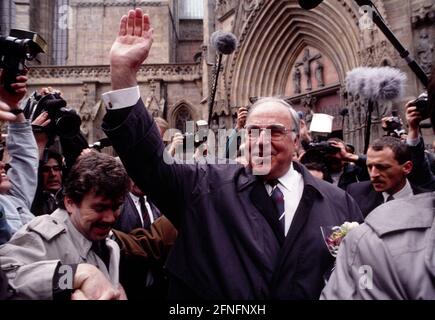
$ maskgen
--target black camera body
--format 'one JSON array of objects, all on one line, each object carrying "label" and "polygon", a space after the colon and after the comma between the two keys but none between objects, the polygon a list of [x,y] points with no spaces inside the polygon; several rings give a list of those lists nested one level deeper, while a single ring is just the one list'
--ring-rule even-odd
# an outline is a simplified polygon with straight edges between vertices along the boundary
[{"label": "black camera body", "polygon": [[401,130],[402,126],[401,122],[399,117],[395,116],[393,116],[390,120],[386,121],[386,126],[385,131],[389,132],[393,132],[397,130]]},{"label": "black camera body", "polygon": [[423,93],[415,100],[414,100],[413,104],[415,105],[416,109],[420,114],[423,120],[429,118],[430,114],[429,106],[428,97],[427,93]]},{"label": "black camera body", "polygon": [[0,68],[2,68],[4,73],[4,82],[3,84],[6,90],[10,92],[14,92],[10,85],[16,82],[16,77],[22,74],[27,68],[25,62],[30,61],[35,59],[39,53],[46,53],[48,48],[47,44],[44,39],[34,32],[15,29],[12,29],[9,36],[0,36]]},{"label": "black camera body", "polygon": [[323,141],[319,142],[312,142],[308,144],[308,150],[315,150],[322,154],[335,154],[338,152],[340,152],[340,148],[333,146],[327,141]]},{"label": "black camera body", "polygon": [[46,127],[40,127],[43,131],[47,133],[49,137],[53,137],[56,135],[60,137],[72,138],[80,133],[81,118],[74,109],[68,108],[65,100],[57,93],[53,93],[42,96],[35,92],[29,99],[24,109],[24,116],[32,121],[45,111],[47,112],[51,123]]}]

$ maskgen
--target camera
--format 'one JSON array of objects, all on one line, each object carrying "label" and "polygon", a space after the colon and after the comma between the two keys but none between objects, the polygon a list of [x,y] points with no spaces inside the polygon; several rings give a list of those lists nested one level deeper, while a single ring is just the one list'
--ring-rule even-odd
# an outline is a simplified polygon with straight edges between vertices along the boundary
[{"label": "camera", "polygon": [[308,144],[307,151],[310,150],[315,150],[322,154],[334,154],[338,152],[340,152],[340,148],[333,146],[328,142],[326,141],[323,141],[319,142],[312,142]]},{"label": "camera", "polygon": [[429,118],[430,113],[429,110],[429,106],[428,97],[427,93],[423,93],[412,103],[415,105],[416,109],[420,114],[423,120],[424,119]]},{"label": "camera", "polygon": [[402,128],[402,124],[400,119],[397,114],[397,111],[392,111],[392,117],[385,122],[386,126],[382,128],[385,132],[386,130],[389,136],[390,135],[396,131],[400,131]]},{"label": "camera", "polygon": [[12,29],[9,36],[0,36],[0,66],[3,70],[4,83],[3,84],[6,90],[10,92],[14,92],[10,85],[16,82],[16,77],[22,74],[27,69],[26,60],[29,61],[36,59],[39,53],[46,53],[48,48],[47,44],[44,39],[34,32],[15,29]]},{"label": "camera", "polygon": [[[194,124],[194,126],[192,122],[190,126],[188,125],[186,126],[187,130],[186,131],[183,135],[184,136],[183,145],[185,150],[186,150],[187,144],[187,140],[191,141],[192,139],[193,141],[193,145],[195,149],[197,148],[204,143],[207,142],[208,134],[208,122],[204,120],[199,120]],[[191,131],[195,131],[195,126],[196,124],[196,134]]]},{"label": "camera", "polygon": [[60,137],[71,138],[79,134],[80,132],[81,119],[75,110],[68,108],[65,100],[61,97],[59,93],[51,93],[44,96],[34,92],[29,99],[24,109],[24,116],[32,121],[39,116],[42,112],[46,111],[50,120],[50,124],[46,127],[37,127],[35,131],[40,130],[46,132],[50,138],[56,135]]}]

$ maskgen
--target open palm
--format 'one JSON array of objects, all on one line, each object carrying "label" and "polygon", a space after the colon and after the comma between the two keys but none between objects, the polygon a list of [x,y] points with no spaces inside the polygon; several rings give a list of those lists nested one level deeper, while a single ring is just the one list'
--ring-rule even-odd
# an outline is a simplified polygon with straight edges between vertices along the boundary
[{"label": "open palm", "polygon": [[110,61],[112,68],[134,69],[137,73],[137,71],[142,63],[147,57],[153,41],[153,30],[150,25],[150,21],[148,15],[144,15],[141,9],[137,9],[135,10],[130,10],[128,16],[123,16],[121,19],[118,37],[113,44],[110,53]]}]

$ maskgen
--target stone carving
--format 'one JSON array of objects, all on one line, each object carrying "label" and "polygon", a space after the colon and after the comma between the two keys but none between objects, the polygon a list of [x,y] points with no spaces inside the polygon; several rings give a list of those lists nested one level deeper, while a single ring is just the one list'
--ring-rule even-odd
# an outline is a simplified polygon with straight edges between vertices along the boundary
[{"label": "stone carving", "polygon": [[434,47],[432,42],[430,39],[428,31],[424,29],[420,31],[420,33],[417,47],[416,49],[417,53],[418,61],[423,70],[426,74],[430,75],[431,71],[432,64],[433,52]]},{"label": "stone carving", "polygon": [[260,2],[259,0],[244,0],[242,5],[243,13],[243,21],[246,22],[253,11],[259,6]]},{"label": "stone carving", "polygon": [[300,68],[295,68],[295,70],[293,74],[293,78],[294,93],[297,94],[301,93],[301,73],[299,69]]},{"label": "stone carving", "polygon": [[[50,81],[57,78],[78,80],[94,82],[94,81],[110,83],[110,70],[109,66],[103,66],[99,67],[93,66],[65,66],[61,67],[53,66],[46,66],[42,67],[34,67],[30,68],[29,73],[30,83],[35,83],[39,79],[50,79]],[[154,78],[158,78],[164,81],[187,81],[200,80],[202,75],[202,66],[199,64],[179,64],[165,65],[145,65],[141,67],[138,73],[138,79],[141,81],[148,81]]]},{"label": "stone carving", "polygon": [[92,110],[88,102],[88,96],[90,91],[88,88],[87,84],[85,83],[82,88],[83,94],[83,98],[81,106],[79,108],[79,114],[81,118],[82,123],[80,129],[86,138],[91,138],[93,137],[89,137],[90,129],[93,125],[92,120]]},{"label": "stone carving", "polygon": [[167,5],[167,1],[79,1],[79,2],[72,4],[72,6],[81,7],[134,7],[155,6],[162,6]]},{"label": "stone carving", "polygon": [[321,58],[321,54],[317,54],[314,56],[310,56],[309,48],[305,48],[304,50],[304,54],[302,60],[298,62],[296,62],[295,67],[303,66],[303,71],[307,81],[307,86],[306,90],[310,91],[312,90],[311,71],[311,62],[312,62],[317,59]]},{"label": "stone carving", "polygon": [[145,99],[145,103],[144,104],[147,110],[151,113],[153,117],[163,117],[163,109],[165,101],[163,98],[159,101],[155,93],[156,89],[156,85],[154,81],[152,80],[150,84],[150,95]]},{"label": "stone carving", "polygon": [[411,20],[414,27],[416,27],[423,24],[431,24],[431,22],[435,21],[435,5],[429,0],[418,8],[413,10],[413,12]]},{"label": "stone carving", "polygon": [[317,82],[318,87],[324,87],[324,77],[323,79],[324,72],[323,74],[324,68],[323,63],[319,60],[316,61],[315,75]]}]

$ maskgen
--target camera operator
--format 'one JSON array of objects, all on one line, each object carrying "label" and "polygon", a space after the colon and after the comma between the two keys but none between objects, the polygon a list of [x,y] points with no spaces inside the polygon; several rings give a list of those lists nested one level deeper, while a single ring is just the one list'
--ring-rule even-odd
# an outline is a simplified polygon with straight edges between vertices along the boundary
[{"label": "camera operator", "polygon": [[405,105],[406,111],[406,118],[408,125],[408,134],[406,142],[410,148],[412,155],[412,160],[414,164],[414,167],[412,171],[409,175],[409,180],[415,184],[425,189],[435,191],[435,175],[432,173],[429,160],[426,156],[424,140],[419,131],[419,126],[420,122],[429,116],[423,109],[418,110],[416,104],[417,99],[409,102]]},{"label": "camera operator", "polygon": [[[6,219],[12,234],[16,232],[19,228],[30,221],[34,216],[29,210],[35,194],[37,183],[38,151],[34,135],[33,134],[30,122],[25,118],[19,106],[20,101],[26,93],[26,84],[27,78],[24,74],[16,78],[16,82],[11,85],[14,93],[7,92],[3,86],[0,87],[0,99],[9,106],[3,105],[3,111],[9,108],[12,115],[8,115],[7,119],[9,120],[8,133],[6,144],[10,160],[9,164],[11,168],[6,172],[4,162],[0,162],[1,175],[0,190],[0,201],[3,205],[5,210]],[[1,71],[0,78],[1,85],[4,79],[4,75]]]},{"label": "camera operator", "polygon": [[382,124],[381,125],[383,130],[386,131],[386,135],[392,136],[400,139],[404,142],[406,141],[407,135],[406,131],[403,128],[403,124],[401,119],[397,116],[396,112],[393,112],[393,115],[388,117],[383,117],[381,120]]},{"label": "camera operator", "polygon": [[[331,138],[326,141],[331,148],[331,151],[325,154],[325,162],[334,184],[345,191],[349,184],[356,182],[369,180],[369,177],[366,166],[366,157],[363,155],[357,155],[347,150],[345,144],[341,139],[335,138]],[[333,152],[333,148],[338,151]]]}]

